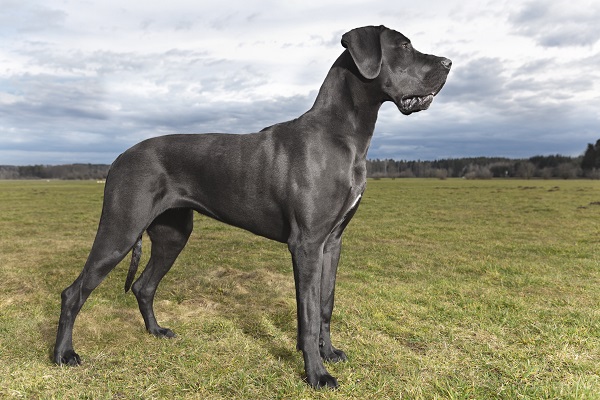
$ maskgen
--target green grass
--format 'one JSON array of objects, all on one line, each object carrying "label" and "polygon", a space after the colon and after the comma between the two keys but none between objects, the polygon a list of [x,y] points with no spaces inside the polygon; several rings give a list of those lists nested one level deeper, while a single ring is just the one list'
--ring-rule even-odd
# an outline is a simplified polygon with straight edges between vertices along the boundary
[{"label": "green grass", "polygon": [[[336,391],[313,391],[302,382],[302,356],[295,351],[295,305],[291,263],[286,247],[197,215],[191,241],[159,288],[155,305],[159,322],[179,334],[174,340],[157,339],[145,333],[133,294],[123,294],[127,258],[95,292],[85,305],[75,324],[74,343],[85,363],[79,368],[57,367],[50,362],[60,304],[60,292],[78,276],[93,240],[101,208],[103,186],[92,182],[0,182],[0,398],[130,398],[269,399],[597,399],[600,395],[600,204],[600,181],[434,180],[370,180],[360,210],[346,231],[332,328],[334,343],[349,354],[349,362],[327,366],[342,386]],[[143,262],[148,259],[149,239],[145,239]]]}]

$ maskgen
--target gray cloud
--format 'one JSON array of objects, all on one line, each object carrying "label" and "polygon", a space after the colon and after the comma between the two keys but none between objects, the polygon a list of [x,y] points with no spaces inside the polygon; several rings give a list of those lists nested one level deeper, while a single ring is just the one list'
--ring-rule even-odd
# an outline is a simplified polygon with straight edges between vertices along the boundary
[{"label": "gray cloud", "polygon": [[26,33],[60,29],[63,26],[68,14],[61,10],[55,9],[39,4],[32,4],[18,0],[3,0],[1,3],[2,12],[0,12],[0,34],[5,35],[11,35],[17,33]]},{"label": "gray cloud", "polygon": [[539,45],[545,47],[590,46],[600,40],[600,3],[589,1],[575,3],[540,0],[527,2],[519,11],[510,16],[509,21],[514,27],[517,32],[525,36],[533,38]]},{"label": "gray cloud", "polygon": [[[123,150],[146,137],[179,132],[254,132],[272,124],[295,118],[309,109],[330,65],[341,52],[340,37],[348,29],[363,25],[382,23],[408,34],[420,50],[452,57],[454,64],[447,84],[428,111],[404,117],[393,104],[383,105],[369,154],[373,158],[428,159],[482,155],[520,157],[550,153],[577,154],[598,137],[600,124],[598,91],[600,54],[589,51],[600,36],[598,7],[592,4],[584,12],[557,1],[536,1],[511,7],[467,0],[450,4],[446,2],[415,6],[409,12],[393,1],[374,4],[330,2],[304,8],[275,2],[268,11],[254,3],[239,1],[201,12],[184,2],[175,7],[131,1],[122,7],[104,7],[57,3],[55,7],[28,2],[3,1],[0,16],[0,35],[6,44],[0,51],[0,164],[87,162],[109,163]],[[530,55],[501,44],[514,42],[520,44],[526,42],[538,52]],[[506,36],[488,37],[490,24],[496,21],[499,31],[508,22]],[[559,46],[568,48],[568,55],[556,57]]]}]

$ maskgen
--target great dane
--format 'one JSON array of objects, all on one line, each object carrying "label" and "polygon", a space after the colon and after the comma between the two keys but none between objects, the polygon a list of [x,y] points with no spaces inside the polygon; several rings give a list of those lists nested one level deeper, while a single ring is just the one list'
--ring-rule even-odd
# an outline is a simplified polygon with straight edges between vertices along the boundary
[{"label": "great dane", "polygon": [[[154,296],[158,285],[184,247],[192,231],[194,211],[265,237],[287,244],[292,257],[297,303],[297,349],[303,352],[306,380],[313,387],[338,387],[337,380],[326,371],[322,360],[334,362],[347,360],[346,354],[332,345],[330,337],[330,324],[334,301],[334,290],[343,232],[358,208],[366,183],[366,156],[380,107],[385,101],[393,101],[405,115],[427,109],[444,84],[451,66],[450,59],[419,53],[406,36],[383,26],[368,26],[349,31],[342,36],[341,44],[346,48],[329,71],[312,108],[297,119],[271,126],[252,134],[209,134],[169,135],[146,140],[125,151],[112,163],[106,183],[102,213],[96,237],[82,272],[72,284],[62,292],[62,305],[53,360],[58,364],[78,365],[82,362],[72,345],[72,332],[75,319],[86,299],[116,265],[133,249],[131,264],[125,286],[126,291],[131,287],[148,331],[158,337],[174,337],[173,331],[158,325],[153,309]],[[141,235],[146,230],[152,243],[150,259],[145,269],[132,286],[141,253]]]}]

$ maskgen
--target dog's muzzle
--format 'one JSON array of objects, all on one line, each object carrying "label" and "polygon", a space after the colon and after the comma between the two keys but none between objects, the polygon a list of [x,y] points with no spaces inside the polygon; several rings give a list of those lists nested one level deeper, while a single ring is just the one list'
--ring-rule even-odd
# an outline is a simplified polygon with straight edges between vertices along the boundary
[{"label": "dog's muzzle", "polygon": [[414,112],[422,111],[423,110],[427,110],[433,101],[434,97],[434,94],[429,94],[425,96],[404,96],[397,105],[399,109],[403,114],[408,115]]}]

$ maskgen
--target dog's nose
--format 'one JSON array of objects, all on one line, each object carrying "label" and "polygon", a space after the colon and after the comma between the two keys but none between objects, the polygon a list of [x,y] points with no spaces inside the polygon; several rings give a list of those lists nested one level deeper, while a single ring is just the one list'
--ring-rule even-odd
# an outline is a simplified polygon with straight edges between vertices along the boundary
[{"label": "dog's nose", "polygon": [[447,69],[450,69],[452,65],[452,61],[451,60],[446,58],[442,58],[441,62],[443,66]]}]

